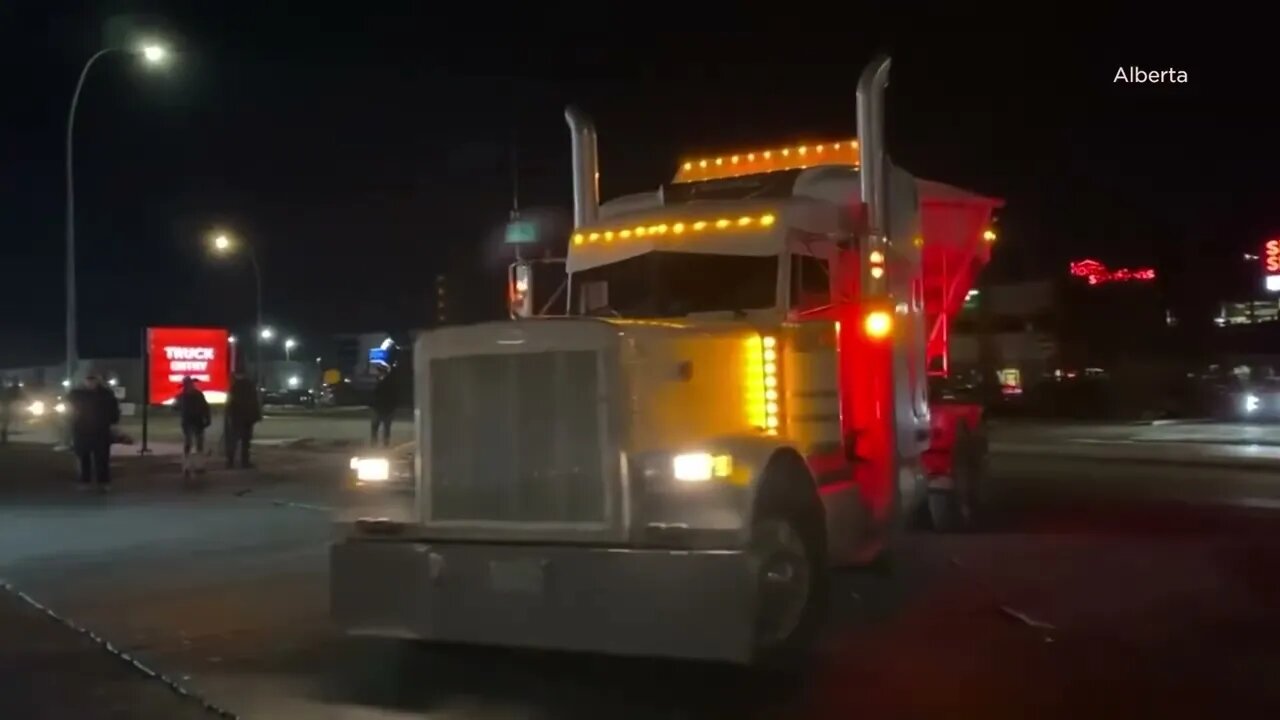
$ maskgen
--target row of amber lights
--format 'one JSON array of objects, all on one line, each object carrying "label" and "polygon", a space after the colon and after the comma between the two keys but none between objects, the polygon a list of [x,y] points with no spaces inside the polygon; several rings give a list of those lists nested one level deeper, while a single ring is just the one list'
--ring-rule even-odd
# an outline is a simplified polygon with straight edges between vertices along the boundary
[{"label": "row of amber lights", "polygon": [[763,377],[765,406],[764,420],[766,432],[772,434],[777,432],[780,422],[780,410],[778,386],[778,365],[777,342],[776,337],[766,336],[762,338]]},{"label": "row of amber lights", "polygon": [[856,166],[860,163],[859,145],[856,139],[838,142],[803,145],[699,159],[687,160],[680,165],[674,181],[678,183],[730,178],[750,174],[763,173],[802,168],[823,164],[846,164]]},{"label": "row of amber lights", "polygon": [[573,244],[594,243],[600,241],[611,242],[615,239],[627,240],[633,237],[676,235],[711,230],[739,229],[756,227],[769,228],[777,221],[775,215],[767,213],[759,216],[750,216],[746,215],[733,219],[723,217],[713,220],[701,220],[689,222],[677,222],[669,224],[639,225],[632,228],[625,228],[617,230],[576,233],[573,237]]},{"label": "row of amber lights", "polygon": [[[744,154],[704,159],[693,161],[686,161],[682,166],[684,170],[689,171],[696,167],[705,169],[713,165],[721,167],[727,163],[731,165],[737,165],[743,162],[756,162],[758,153],[750,152]],[[831,151],[839,152],[846,143],[837,142],[830,145],[818,144],[812,147],[812,155],[824,155],[830,147]],[[793,149],[797,157],[805,157],[810,154],[809,146],[801,145]],[[775,151],[771,150],[764,150],[759,153],[759,158],[766,160],[771,160]],[[780,157],[790,157],[793,148],[782,148],[776,151]],[[847,143],[848,148],[858,149],[858,144],[855,140]]]},{"label": "row of amber lights", "polygon": [[771,434],[776,434],[780,424],[780,413],[777,341],[775,337],[752,334],[746,337],[744,350],[746,381],[744,391],[748,425]]}]

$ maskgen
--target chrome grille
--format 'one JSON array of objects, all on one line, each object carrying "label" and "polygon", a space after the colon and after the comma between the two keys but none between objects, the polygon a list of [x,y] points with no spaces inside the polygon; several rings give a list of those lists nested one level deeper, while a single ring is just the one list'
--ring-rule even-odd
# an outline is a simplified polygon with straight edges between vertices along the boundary
[{"label": "chrome grille", "polygon": [[430,360],[430,517],[437,521],[469,520],[532,523],[599,523],[606,517],[600,426],[598,353],[591,351],[559,351],[438,358]]}]

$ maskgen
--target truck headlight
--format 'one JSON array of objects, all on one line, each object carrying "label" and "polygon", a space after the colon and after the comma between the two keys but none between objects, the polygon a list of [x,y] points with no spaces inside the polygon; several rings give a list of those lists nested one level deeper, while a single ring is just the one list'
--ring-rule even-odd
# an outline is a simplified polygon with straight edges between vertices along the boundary
[{"label": "truck headlight", "polygon": [[46,407],[44,402],[38,400],[31,403],[28,408],[31,415],[38,417],[44,415],[46,411]]},{"label": "truck headlight", "polygon": [[674,478],[679,481],[690,482],[702,482],[717,478],[729,477],[732,473],[732,458],[727,455],[715,455],[704,452],[696,452],[676,455],[672,458],[672,470]]},{"label": "truck headlight", "polygon": [[356,480],[361,481],[380,482],[390,480],[390,462],[385,458],[363,457],[353,457],[350,462],[350,468],[356,472]]}]

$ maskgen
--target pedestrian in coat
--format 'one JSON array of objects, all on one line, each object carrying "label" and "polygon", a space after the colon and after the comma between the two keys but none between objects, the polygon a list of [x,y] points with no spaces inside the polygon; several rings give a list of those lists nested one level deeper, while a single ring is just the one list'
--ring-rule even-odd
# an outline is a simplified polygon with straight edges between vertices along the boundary
[{"label": "pedestrian in coat", "polygon": [[186,377],[183,381],[182,391],[179,395],[176,402],[180,417],[180,421],[183,438],[183,475],[189,477],[195,472],[204,473],[203,461],[205,432],[211,423],[211,413],[209,405],[203,393],[192,378]]},{"label": "pedestrian in coat", "polygon": [[114,393],[95,375],[89,375],[82,386],[71,391],[68,397],[72,446],[79,463],[79,481],[82,489],[89,489],[95,481],[100,492],[106,492],[111,487],[110,452],[115,426],[120,421],[120,408]]},{"label": "pedestrian in coat", "polygon": [[239,457],[241,468],[251,468],[250,455],[250,446],[255,425],[263,418],[256,385],[241,372],[236,375],[229,392],[225,412],[225,447],[228,468],[234,468],[236,457]]}]

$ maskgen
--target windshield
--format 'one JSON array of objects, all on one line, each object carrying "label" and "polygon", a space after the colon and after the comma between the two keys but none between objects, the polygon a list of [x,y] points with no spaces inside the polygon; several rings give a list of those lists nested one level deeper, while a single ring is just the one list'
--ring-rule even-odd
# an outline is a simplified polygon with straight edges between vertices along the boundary
[{"label": "windshield", "polygon": [[771,308],[775,305],[778,260],[776,256],[735,256],[704,254],[655,252],[573,274],[573,307],[577,313],[635,318],[656,317],[677,317],[699,312],[740,311]]}]

